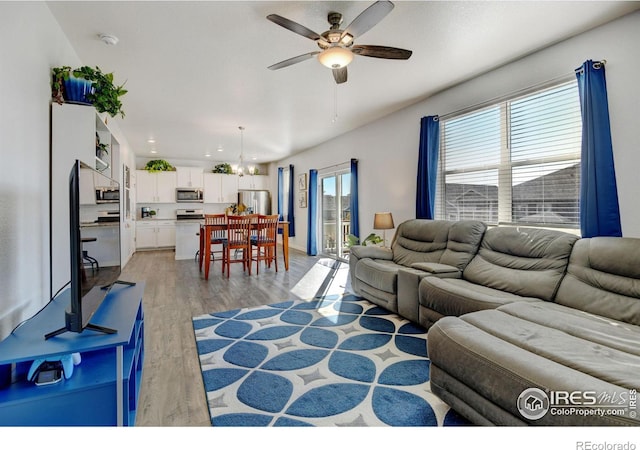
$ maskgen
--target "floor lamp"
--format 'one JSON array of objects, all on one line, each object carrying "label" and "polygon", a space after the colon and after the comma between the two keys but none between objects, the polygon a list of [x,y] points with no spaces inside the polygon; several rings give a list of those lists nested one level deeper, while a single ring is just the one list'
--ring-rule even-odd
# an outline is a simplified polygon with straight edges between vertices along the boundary
[{"label": "floor lamp", "polygon": [[386,247],[386,229],[394,229],[394,224],[391,212],[382,212],[378,213],[375,213],[374,218],[373,230],[383,230],[383,247],[387,248]]}]

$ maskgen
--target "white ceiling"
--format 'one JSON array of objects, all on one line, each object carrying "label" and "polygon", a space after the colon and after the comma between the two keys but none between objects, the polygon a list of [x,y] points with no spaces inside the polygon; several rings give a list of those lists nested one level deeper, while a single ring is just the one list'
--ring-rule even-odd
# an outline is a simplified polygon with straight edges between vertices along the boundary
[{"label": "white ceiling", "polygon": [[[328,29],[327,15],[331,10],[343,13],[343,29],[373,1],[193,1],[106,1],[48,2],[50,8],[83,63],[114,73],[116,83],[126,82],[128,93],[122,99],[126,116],[118,122],[137,157],[236,162],[240,153],[240,126],[244,126],[244,158],[261,163],[275,161],[304,150],[423,99],[446,88],[640,8],[640,2],[616,1],[539,2],[515,1],[395,1],[395,8],[378,24],[356,40],[356,44],[383,45],[413,50],[413,55],[405,62],[356,56],[348,67],[349,81],[336,87],[330,70],[312,59],[272,72],[267,66],[317,49],[316,43],[267,20],[266,16],[275,12],[320,34]],[[100,32],[118,36],[119,44],[109,47],[98,38]]]}]

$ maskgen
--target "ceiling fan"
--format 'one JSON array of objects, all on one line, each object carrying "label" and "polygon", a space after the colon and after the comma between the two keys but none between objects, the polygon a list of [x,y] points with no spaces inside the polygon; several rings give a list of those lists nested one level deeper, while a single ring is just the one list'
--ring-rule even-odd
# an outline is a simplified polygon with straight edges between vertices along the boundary
[{"label": "ceiling fan", "polygon": [[327,19],[331,27],[321,35],[293,21],[276,14],[267,15],[267,19],[291,31],[316,42],[320,49],[285,60],[267,67],[272,70],[281,69],[317,56],[319,62],[332,70],[334,78],[337,84],[347,82],[347,66],[353,59],[354,55],[365,56],[384,59],[393,59],[406,60],[411,56],[412,51],[393,47],[370,45],[354,45],[355,39],[362,35],[378,23],[395,7],[391,1],[377,1],[371,5],[353,20],[344,30],[339,29],[343,19],[342,14],[335,12],[330,12]]}]

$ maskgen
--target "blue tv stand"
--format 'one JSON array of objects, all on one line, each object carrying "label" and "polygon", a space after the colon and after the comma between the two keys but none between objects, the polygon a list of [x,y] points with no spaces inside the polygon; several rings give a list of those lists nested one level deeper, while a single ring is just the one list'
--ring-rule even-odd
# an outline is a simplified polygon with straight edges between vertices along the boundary
[{"label": "blue tv stand", "polygon": [[[13,384],[5,388],[0,388],[0,426],[133,426],[135,421],[144,355],[144,318],[142,302],[145,283],[140,282],[134,285],[115,284],[90,321],[95,324],[117,330],[113,335],[87,329],[81,333],[65,332],[47,340],[43,337],[52,330],[64,326],[65,312],[70,302],[69,289],[62,293],[41,311],[19,327],[0,344],[0,365],[15,364]],[[50,356],[77,352],[81,353],[81,363],[75,367],[71,378],[52,385],[38,386],[26,379],[29,368],[33,360]]]}]

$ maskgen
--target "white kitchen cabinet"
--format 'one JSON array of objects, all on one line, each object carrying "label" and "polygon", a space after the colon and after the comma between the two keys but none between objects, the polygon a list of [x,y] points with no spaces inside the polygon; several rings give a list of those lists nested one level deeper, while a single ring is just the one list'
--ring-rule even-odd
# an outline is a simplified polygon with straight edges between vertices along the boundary
[{"label": "white kitchen cabinet", "polygon": [[247,190],[245,189],[254,190],[264,190],[269,188],[268,176],[264,175],[247,175],[238,178],[238,188],[241,190]]},{"label": "white kitchen cabinet", "polygon": [[136,249],[162,248],[171,247],[175,247],[176,243],[176,226],[175,221],[155,220],[149,221],[138,221],[136,224]]},{"label": "white kitchen cabinet", "polygon": [[178,188],[203,188],[203,168],[185,167],[176,167],[177,185]]},{"label": "white kitchen cabinet", "polygon": [[136,200],[138,204],[147,203],[176,203],[176,172],[171,171],[163,172],[150,172],[146,170],[136,170]]},{"label": "white kitchen cabinet", "polygon": [[237,175],[229,174],[205,173],[204,176],[204,203],[237,203],[238,179]]}]

